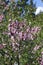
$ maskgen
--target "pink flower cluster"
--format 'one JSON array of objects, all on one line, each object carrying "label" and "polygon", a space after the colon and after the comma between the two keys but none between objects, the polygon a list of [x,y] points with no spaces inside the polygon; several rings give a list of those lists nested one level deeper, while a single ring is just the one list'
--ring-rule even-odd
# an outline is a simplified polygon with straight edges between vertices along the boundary
[{"label": "pink flower cluster", "polygon": [[4,17],[4,15],[2,13],[0,16],[0,21],[1,23]]},{"label": "pink flower cluster", "polygon": [[20,22],[16,21],[15,22],[11,22],[8,26],[9,33],[8,34],[12,37],[13,35],[14,39],[17,39],[18,41],[23,40],[28,40],[26,39],[30,40],[34,40],[34,38],[35,38],[37,33],[40,31],[40,27],[35,27],[37,26],[31,27],[28,25],[26,25],[26,22],[22,21],[24,22]]},{"label": "pink flower cluster", "polygon": [[40,27],[34,27],[36,26],[32,27],[29,27],[31,26],[27,25],[25,21],[19,22],[17,20],[13,22],[11,22],[8,26],[8,32],[9,30],[8,35],[11,37],[13,50],[17,50],[15,51],[19,50],[19,42],[21,41],[30,40],[34,40],[35,39],[37,34],[39,33],[40,29]]}]

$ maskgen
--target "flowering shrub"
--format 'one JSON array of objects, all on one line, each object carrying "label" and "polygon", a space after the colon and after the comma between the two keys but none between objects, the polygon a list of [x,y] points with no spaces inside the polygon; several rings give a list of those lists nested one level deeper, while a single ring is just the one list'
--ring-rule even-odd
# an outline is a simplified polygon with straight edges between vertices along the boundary
[{"label": "flowering shrub", "polygon": [[[18,6],[20,5],[19,1],[18,4],[13,1],[15,0],[9,0],[11,1],[6,0],[8,1],[4,0],[0,0],[0,65],[43,65],[43,50],[41,51],[43,44],[42,45],[43,41],[43,22],[42,24],[43,20],[43,18],[42,16],[40,20],[39,17],[40,19],[39,15],[38,18],[37,16],[35,20],[35,17],[33,21],[33,18],[30,17],[32,17],[30,13],[29,16],[27,12],[26,14],[24,13],[25,14],[23,18],[21,14],[22,13],[23,13],[22,9],[23,11],[23,8]],[[41,24],[39,24],[39,23],[42,18]],[[28,12],[28,7],[27,10]],[[26,22],[25,20],[26,18]],[[22,4],[21,5],[22,7]]]},{"label": "flowering shrub", "polygon": [[[16,60],[14,62],[16,61],[17,63],[20,63],[22,61],[18,59],[22,58],[22,54],[25,54],[23,53],[26,48],[28,50],[29,49],[29,46],[28,45],[32,43],[31,41],[35,40],[38,37],[38,35],[41,29],[40,27],[36,26],[33,27],[27,24],[26,21],[22,21],[20,22],[16,20],[16,21],[12,21],[10,20],[11,22],[8,24],[8,31],[7,32],[5,31],[5,32],[3,32],[3,35],[8,35],[9,39],[11,42],[9,42],[9,44],[7,44],[5,43],[5,44],[3,43],[3,44],[0,44],[0,50],[5,49],[7,48],[7,45],[9,45],[9,49],[11,47],[12,50],[11,51],[14,52],[14,54],[16,54],[16,55],[13,56],[16,58]],[[6,57],[11,58],[9,57],[9,53],[8,50],[4,51],[4,55],[6,55]],[[26,53],[28,57],[28,53],[29,51],[26,52],[25,50]],[[31,53],[33,53],[34,54],[34,50]],[[33,49],[36,49],[33,47]],[[12,55],[10,55],[11,57]],[[16,60],[18,60],[17,62]],[[25,62],[26,63],[27,61]],[[28,42],[28,41],[30,41]],[[27,42],[26,42],[27,41]],[[31,50],[30,50],[31,51]],[[17,54],[16,54],[17,53]],[[20,57],[19,57],[20,56]],[[19,62],[20,61],[20,62]]]}]

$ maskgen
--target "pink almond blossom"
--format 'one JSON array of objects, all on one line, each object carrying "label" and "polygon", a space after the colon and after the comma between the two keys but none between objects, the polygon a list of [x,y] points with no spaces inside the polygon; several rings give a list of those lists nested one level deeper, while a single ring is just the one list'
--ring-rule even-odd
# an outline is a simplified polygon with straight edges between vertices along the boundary
[{"label": "pink almond blossom", "polygon": [[4,15],[2,13],[0,16],[0,21],[1,23],[4,17]]}]

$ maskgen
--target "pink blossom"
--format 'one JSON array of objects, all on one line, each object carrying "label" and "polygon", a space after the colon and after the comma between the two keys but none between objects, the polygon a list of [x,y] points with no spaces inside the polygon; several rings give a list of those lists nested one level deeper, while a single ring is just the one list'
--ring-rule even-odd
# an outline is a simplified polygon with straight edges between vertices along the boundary
[{"label": "pink blossom", "polygon": [[18,35],[20,38],[21,40],[22,38],[22,31],[18,33]]},{"label": "pink blossom", "polygon": [[33,50],[36,51],[41,47],[38,45],[36,45]]},{"label": "pink blossom", "polygon": [[10,29],[11,34],[12,32],[14,35],[16,31],[17,30],[12,27]]},{"label": "pink blossom", "polygon": [[43,56],[43,51],[41,53]]},{"label": "pink blossom", "polygon": [[24,34],[23,32],[23,40],[26,40],[27,36],[27,35],[26,31]]},{"label": "pink blossom", "polygon": [[31,29],[31,33],[35,35],[36,34],[40,31],[40,27],[35,27],[35,26]]},{"label": "pink blossom", "polygon": [[2,13],[0,16],[0,21],[1,23],[4,17],[4,15]]},{"label": "pink blossom", "polygon": [[28,39],[31,40],[35,39],[34,38],[32,34],[30,32],[28,35]]},{"label": "pink blossom", "polygon": [[26,30],[26,32],[30,32],[30,27],[28,26]]}]

